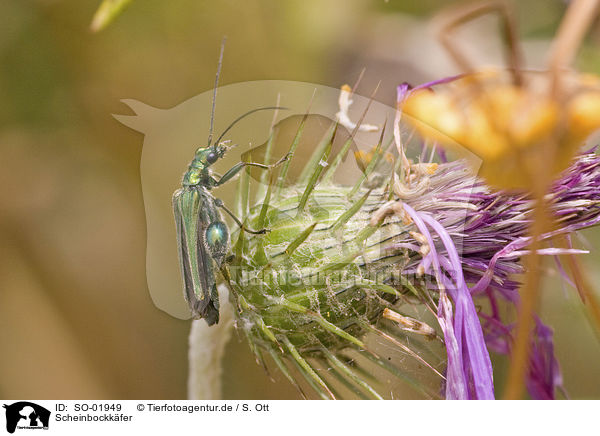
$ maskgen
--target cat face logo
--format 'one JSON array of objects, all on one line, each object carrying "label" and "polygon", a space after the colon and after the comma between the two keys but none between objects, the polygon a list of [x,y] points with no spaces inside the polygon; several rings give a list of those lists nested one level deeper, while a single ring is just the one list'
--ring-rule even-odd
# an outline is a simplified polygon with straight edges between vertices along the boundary
[{"label": "cat face logo", "polygon": [[34,403],[25,401],[21,401],[8,405],[2,405],[6,410],[6,428],[9,433],[14,433],[16,429],[48,429],[51,412],[47,409]]}]

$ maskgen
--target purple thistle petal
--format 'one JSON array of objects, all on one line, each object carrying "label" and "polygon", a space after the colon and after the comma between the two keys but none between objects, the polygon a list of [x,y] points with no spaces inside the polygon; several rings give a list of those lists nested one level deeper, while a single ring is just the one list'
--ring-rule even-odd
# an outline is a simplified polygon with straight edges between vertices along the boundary
[{"label": "purple thistle petal", "polygon": [[457,250],[449,234],[441,224],[430,216],[423,214],[422,219],[433,228],[440,237],[450,257],[452,269],[451,274],[456,280],[457,289],[455,303],[456,307],[455,330],[462,331],[466,346],[463,352],[468,358],[470,365],[463,362],[465,373],[472,373],[474,388],[477,399],[494,399],[493,374],[491,362],[485,343],[481,326],[476,309],[463,277],[462,268]]},{"label": "purple thistle petal", "polygon": [[411,89],[411,85],[406,82],[401,83],[403,84],[397,86],[397,103],[399,104],[404,101],[404,100],[409,93]]},{"label": "purple thistle petal", "polygon": [[555,388],[562,385],[562,378],[557,360],[554,355],[553,335],[553,331],[536,317],[536,327],[531,342],[531,351],[529,371],[526,382],[527,388],[529,393],[533,399],[544,400],[555,399]]},{"label": "purple thistle petal", "polygon": [[437,152],[441,162],[444,163],[448,162],[448,161],[445,150],[441,147],[438,147]]},{"label": "purple thistle petal", "polygon": [[[441,325],[444,330],[445,339],[452,342],[451,347],[447,346],[448,364],[446,397],[460,399],[494,399],[493,375],[491,363],[485,343],[481,326],[471,295],[465,283],[459,257],[454,244],[448,233],[440,223],[427,214],[417,212],[405,203],[404,208],[411,217],[420,231],[427,239],[430,246],[430,252],[436,272],[436,278],[442,289],[438,311],[438,316]],[[449,262],[444,262],[448,273],[454,278],[456,284],[450,284],[448,289],[452,294],[455,304],[454,322],[452,322],[451,306],[445,295],[440,268],[440,262],[431,235],[426,227],[425,222],[435,231],[442,241],[449,256]],[[454,326],[454,331],[449,328],[450,324]]]},{"label": "purple thistle petal", "polygon": [[[444,335],[447,351],[446,396],[447,399],[468,399],[467,380],[462,370],[463,367],[461,345],[457,339],[453,326],[452,305],[447,297],[443,287],[440,291],[440,300],[438,306],[437,318]],[[404,208],[411,217],[419,230],[426,238],[430,247],[430,257],[434,266],[434,270],[437,282],[441,285],[441,273],[439,260],[433,240],[425,224],[417,213],[409,205],[403,204]]]},{"label": "purple thistle petal", "polygon": [[462,356],[459,345],[454,332],[452,318],[452,305],[446,293],[441,293],[439,304],[438,321],[443,332],[447,353],[446,394],[446,399],[453,400],[468,399],[467,382],[463,373]]},{"label": "purple thistle petal", "polygon": [[449,83],[458,80],[467,76],[467,74],[458,74],[460,75],[451,76],[441,79],[429,82],[424,83],[414,88],[413,90],[416,90],[430,88],[437,85]]}]

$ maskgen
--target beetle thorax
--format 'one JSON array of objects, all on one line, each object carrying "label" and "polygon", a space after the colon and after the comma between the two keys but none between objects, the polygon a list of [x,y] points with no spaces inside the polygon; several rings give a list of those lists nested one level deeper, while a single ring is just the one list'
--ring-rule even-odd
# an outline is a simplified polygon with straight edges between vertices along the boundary
[{"label": "beetle thorax", "polygon": [[210,173],[209,166],[211,165],[220,157],[218,151],[213,147],[201,147],[196,150],[194,158],[191,162],[186,173],[185,174],[182,182],[183,186],[209,185]]}]

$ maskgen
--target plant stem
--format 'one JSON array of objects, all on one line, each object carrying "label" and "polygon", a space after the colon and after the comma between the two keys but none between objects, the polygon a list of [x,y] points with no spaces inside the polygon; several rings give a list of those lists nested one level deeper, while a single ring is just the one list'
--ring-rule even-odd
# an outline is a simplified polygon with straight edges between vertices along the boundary
[{"label": "plant stem", "polygon": [[220,400],[222,395],[221,382],[222,367],[221,362],[225,351],[225,347],[230,338],[233,327],[233,308],[229,300],[227,288],[221,284],[219,288],[219,296],[221,304],[220,311],[220,320],[218,324],[209,327],[203,319],[193,320],[189,338],[189,355],[188,400]]},{"label": "plant stem", "polygon": [[520,399],[523,391],[525,375],[528,367],[530,347],[530,340],[533,323],[534,311],[538,301],[540,289],[540,268],[541,258],[537,252],[541,247],[540,237],[547,227],[545,203],[543,194],[544,190],[538,188],[533,213],[533,219],[530,229],[532,240],[530,247],[530,253],[525,260],[526,272],[521,301],[519,306],[515,337],[512,349],[512,356],[504,398],[511,400]]}]

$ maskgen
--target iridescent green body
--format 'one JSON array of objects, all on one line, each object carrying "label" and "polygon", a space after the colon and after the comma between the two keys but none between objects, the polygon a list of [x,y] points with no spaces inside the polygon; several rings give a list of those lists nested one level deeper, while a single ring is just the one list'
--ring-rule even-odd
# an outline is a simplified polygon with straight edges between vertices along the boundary
[{"label": "iridescent green body", "polygon": [[[209,326],[219,321],[219,303],[214,266],[221,270],[224,257],[228,251],[229,239],[229,231],[219,212],[220,207],[241,225],[240,221],[226,208],[222,202],[211,194],[210,190],[228,181],[247,165],[269,170],[267,165],[250,162],[239,162],[217,180],[209,167],[226,153],[226,142],[219,143],[220,137],[215,145],[198,148],[182,180],[182,187],[173,194],[173,205],[177,231],[180,263],[184,286],[184,295],[194,318],[204,318]],[[256,109],[245,114],[236,121],[258,110],[273,109],[269,107]],[[262,234],[265,230],[255,231],[244,229],[247,233]]]},{"label": "iridescent green body", "polygon": [[221,145],[217,147],[210,146],[198,148],[192,161],[183,177],[182,184],[183,187],[189,187],[202,186],[209,189],[217,185],[218,182],[213,178],[209,167],[225,154],[226,148]]},{"label": "iridescent green body", "polygon": [[177,229],[180,263],[184,286],[184,295],[195,318],[204,318],[209,325],[217,323],[219,318],[219,303],[213,262],[220,266],[227,251],[229,236],[227,226],[223,221],[218,208],[220,202],[211,195],[210,189],[219,185],[219,181],[213,179],[209,166],[225,153],[225,146],[202,147],[197,150],[193,159],[183,177],[182,187],[173,194],[173,206]]},{"label": "iridescent green body", "polygon": [[204,318],[209,326],[219,321],[219,300],[216,285],[215,271],[213,267],[213,261],[219,268],[228,249],[229,232],[217,208],[223,206],[222,202],[211,195],[210,190],[232,178],[244,166],[237,164],[217,181],[213,176],[209,167],[226,153],[225,143],[220,141],[223,136],[235,122],[222,133],[213,144],[213,128],[217,89],[222,63],[225,39],[222,43],[213,93],[209,133],[206,147],[200,147],[196,150],[195,155],[183,177],[182,188],[175,192],[172,199],[177,231],[180,265],[184,284],[184,295],[194,318]]}]

